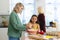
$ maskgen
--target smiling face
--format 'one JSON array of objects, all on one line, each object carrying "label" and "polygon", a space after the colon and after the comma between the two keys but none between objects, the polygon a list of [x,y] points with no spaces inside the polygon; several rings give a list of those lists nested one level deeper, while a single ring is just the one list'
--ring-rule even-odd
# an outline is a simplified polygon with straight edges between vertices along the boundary
[{"label": "smiling face", "polygon": [[31,19],[32,23],[36,23],[37,21],[37,17],[35,16],[34,15]]}]

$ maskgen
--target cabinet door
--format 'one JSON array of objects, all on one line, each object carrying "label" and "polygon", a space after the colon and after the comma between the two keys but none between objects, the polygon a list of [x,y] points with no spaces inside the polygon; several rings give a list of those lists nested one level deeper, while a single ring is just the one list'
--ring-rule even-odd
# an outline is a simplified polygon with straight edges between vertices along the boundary
[{"label": "cabinet door", "polygon": [[9,13],[9,0],[0,0],[0,15],[8,15]]}]

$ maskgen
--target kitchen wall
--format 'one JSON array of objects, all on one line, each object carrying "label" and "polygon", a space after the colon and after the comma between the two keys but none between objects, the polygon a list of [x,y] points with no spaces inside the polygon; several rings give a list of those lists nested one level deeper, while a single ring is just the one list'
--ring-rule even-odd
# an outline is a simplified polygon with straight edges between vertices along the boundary
[{"label": "kitchen wall", "polygon": [[9,0],[0,0],[0,15],[9,15]]},{"label": "kitchen wall", "polygon": [[44,11],[45,4],[45,0],[36,0],[36,13],[38,14],[37,8],[40,7],[42,7]]}]

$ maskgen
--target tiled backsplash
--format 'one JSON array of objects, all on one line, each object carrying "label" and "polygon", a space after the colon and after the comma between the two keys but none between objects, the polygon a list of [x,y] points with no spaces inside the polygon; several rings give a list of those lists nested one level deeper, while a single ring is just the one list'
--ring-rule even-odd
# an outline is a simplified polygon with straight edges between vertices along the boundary
[{"label": "tiled backsplash", "polygon": [[0,26],[4,25],[2,23],[3,21],[7,21],[8,23],[9,19],[9,15],[0,15]]}]

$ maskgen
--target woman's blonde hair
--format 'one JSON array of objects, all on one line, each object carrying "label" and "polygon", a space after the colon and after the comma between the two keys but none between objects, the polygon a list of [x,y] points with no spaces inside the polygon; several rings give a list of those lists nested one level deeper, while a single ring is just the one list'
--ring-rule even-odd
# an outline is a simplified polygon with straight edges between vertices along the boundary
[{"label": "woman's blonde hair", "polygon": [[42,7],[38,7],[38,13],[44,13],[44,11]]},{"label": "woman's blonde hair", "polygon": [[17,3],[14,8],[13,10],[16,12],[20,9],[18,8],[22,6],[24,7],[25,6],[21,3]]}]

